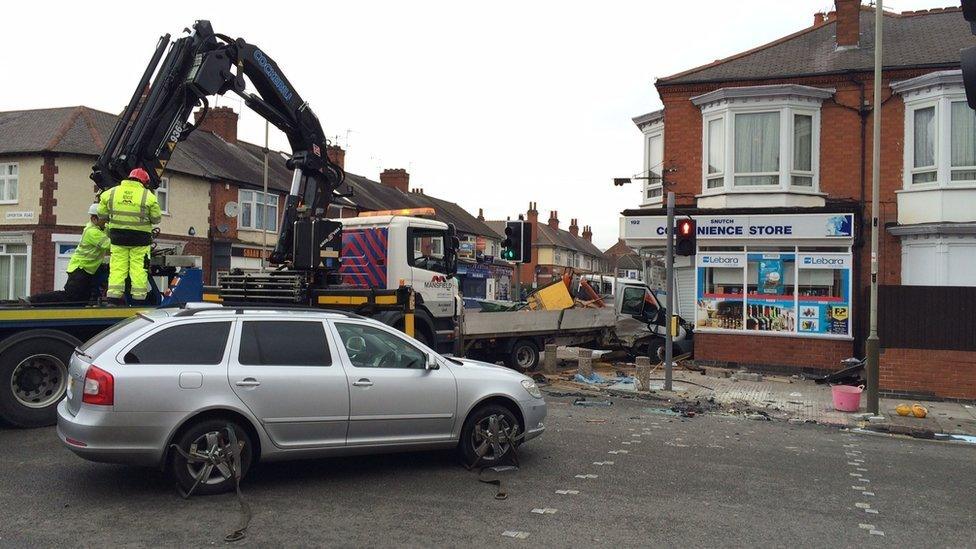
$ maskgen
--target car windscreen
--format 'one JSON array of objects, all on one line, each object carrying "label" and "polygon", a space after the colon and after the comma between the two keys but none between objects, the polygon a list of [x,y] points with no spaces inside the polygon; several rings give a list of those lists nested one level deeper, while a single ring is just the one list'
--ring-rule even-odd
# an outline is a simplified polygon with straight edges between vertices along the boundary
[{"label": "car windscreen", "polygon": [[97,334],[78,347],[80,351],[92,357],[96,357],[104,352],[113,345],[117,343],[127,336],[151,324],[151,321],[141,316],[136,315],[115,324]]}]

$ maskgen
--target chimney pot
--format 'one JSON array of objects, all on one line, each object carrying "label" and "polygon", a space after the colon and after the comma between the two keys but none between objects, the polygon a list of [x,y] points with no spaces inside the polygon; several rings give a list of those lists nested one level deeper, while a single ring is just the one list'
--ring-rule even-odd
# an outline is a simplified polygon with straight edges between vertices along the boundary
[{"label": "chimney pot", "polygon": [[824,23],[825,21],[825,13],[822,12],[818,12],[814,14],[814,26],[816,26]]},{"label": "chimney pot", "polygon": [[575,237],[579,237],[579,233],[578,218],[572,218],[569,228],[569,232]]},{"label": "chimney pot", "polygon": [[555,230],[558,230],[559,226],[558,212],[554,210],[551,210],[548,225]]},{"label": "chimney pot", "polygon": [[200,124],[200,117],[204,109],[198,109],[194,114],[194,124],[201,130],[214,133],[228,143],[237,144],[237,134],[238,114],[230,107],[221,106],[210,108]]}]

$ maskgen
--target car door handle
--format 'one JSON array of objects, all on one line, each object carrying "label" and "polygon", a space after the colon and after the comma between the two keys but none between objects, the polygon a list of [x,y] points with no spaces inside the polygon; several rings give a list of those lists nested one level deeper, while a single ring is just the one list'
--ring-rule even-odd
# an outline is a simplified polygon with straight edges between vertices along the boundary
[{"label": "car door handle", "polygon": [[242,387],[256,387],[260,385],[260,382],[253,378],[245,378],[245,379],[235,382],[235,385]]},{"label": "car door handle", "polygon": [[366,378],[363,378],[351,384],[354,386],[361,387],[368,387],[373,385],[372,381]]}]

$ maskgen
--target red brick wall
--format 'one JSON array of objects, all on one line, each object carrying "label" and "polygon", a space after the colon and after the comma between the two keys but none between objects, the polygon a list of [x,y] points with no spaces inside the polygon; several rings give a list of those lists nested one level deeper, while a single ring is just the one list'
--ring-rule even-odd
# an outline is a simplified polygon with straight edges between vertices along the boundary
[{"label": "red brick wall", "polygon": [[756,336],[733,334],[697,332],[694,336],[695,352],[695,360],[713,364],[758,367],[762,369],[789,371],[794,369],[835,370],[841,367],[840,361],[853,355],[853,341],[802,337]]},{"label": "red brick wall", "polygon": [[[224,209],[226,202],[238,201],[238,186],[216,182],[211,183],[210,198],[210,215],[209,224],[214,238],[223,239],[236,239],[238,235],[238,228],[237,219],[226,216]],[[221,232],[219,229],[226,226],[226,232]]]},{"label": "red brick wall", "polygon": [[882,391],[894,393],[920,395],[969,400],[976,399],[976,352],[940,350],[890,348],[882,350],[880,361],[880,384]]}]

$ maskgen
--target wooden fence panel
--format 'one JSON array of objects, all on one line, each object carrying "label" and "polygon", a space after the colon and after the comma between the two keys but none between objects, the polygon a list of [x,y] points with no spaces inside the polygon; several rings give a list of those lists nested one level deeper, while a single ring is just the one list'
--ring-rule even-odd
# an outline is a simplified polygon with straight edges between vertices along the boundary
[{"label": "wooden fence panel", "polygon": [[[879,334],[881,346],[885,348],[940,349],[947,350],[976,351],[976,287],[908,286],[880,286],[879,291]],[[861,313],[868,316],[866,311]]]}]

